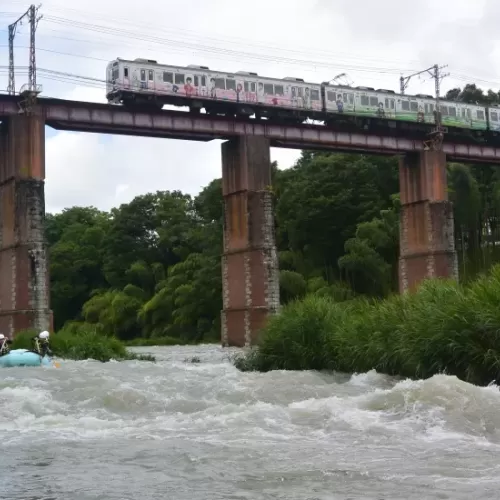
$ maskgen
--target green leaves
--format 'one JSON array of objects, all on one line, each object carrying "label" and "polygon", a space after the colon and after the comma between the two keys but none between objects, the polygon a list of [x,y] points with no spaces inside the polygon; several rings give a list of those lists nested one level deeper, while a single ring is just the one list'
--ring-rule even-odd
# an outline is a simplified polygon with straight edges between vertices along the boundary
[{"label": "green leaves", "polygon": [[312,295],[286,306],[281,313],[270,320],[263,333],[258,347],[235,361],[239,369],[265,371],[279,369],[299,370],[310,369],[360,373],[374,369],[381,373],[413,378],[427,378],[439,373],[446,373],[471,383],[485,385],[500,381],[500,311],[498,307],[500,292],[500,265],[493,268],[490,275],[482,277],[465,287],[451,281],[435,279],[424,282],[417,292],[412,294],[395,295],[383,300],[356,299],[339,303],[329,298]]}]

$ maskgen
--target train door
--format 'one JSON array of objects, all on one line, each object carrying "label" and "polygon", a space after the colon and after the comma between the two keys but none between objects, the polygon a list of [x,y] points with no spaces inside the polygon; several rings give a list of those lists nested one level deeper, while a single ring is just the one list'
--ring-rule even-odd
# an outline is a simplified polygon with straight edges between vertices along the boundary
[{"label": "train door", "polygon": [[148,70],[147,71],[147,84],[146,88],[149,90],[154,91],[155,89],[155,74],[154,70],[150,69]]},{"label": "train door", "polygon": [[297,107],[302,108],[304,107],[304,95],[303,88],[299,86],[297,86],[296,89],[296,97]]},{"label": "train door", "polygon": [[434,103],[425,103],[424,106],[424,121],[427,123],[434,123],[435,121],[435,115],[434,113],[435,109]]},{"label": "train door", "polygon": [[244,81],[244,100],[247,102],[256,102],[257,100],[256,96],[257,88],[257,82],[253,81],[252,82],[248,81]]},{"label": "train door", "polygon": [[148,88],[147,83],[147,77],[146,70],[142,68],[140,68],[139,71],[139,78],[138,82],[137,82],[140,89],[146,89]]},{"label": "train door", "polygon": [[465,126],[470,127],[472,126],[472,117],[471,110],[465,105],[463,106],[462,106],[460,111],[461,113],[461,120]]},{"label": "train door", "polygon": [[208,95],[208,90],[207,79],[206,75],[194,74],[193,77],[193,83],[195,94],[201,97],[207,97]]},{"label": "train door", "polygon": [[130,88],[130,70],[128,66],[125,66],[123,70],[124,71],[123,76],[123,88],[128,89]]},{"label": "train door", "polygon": [[395,99],[391,97],[389,98],[385,98],[385,117],[388,118],[394,118],[395,116]]}]

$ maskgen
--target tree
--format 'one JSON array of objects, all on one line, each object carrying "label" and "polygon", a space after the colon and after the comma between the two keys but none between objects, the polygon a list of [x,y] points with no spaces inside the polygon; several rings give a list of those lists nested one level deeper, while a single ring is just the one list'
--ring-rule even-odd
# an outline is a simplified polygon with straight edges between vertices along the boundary
[{"label": "tree", "polygon": [[390,205],[390,195],[397,191],[397,162],[393,159],[371,158],[361,155],[329,154],[309,154],[303,156],[294,168],[283,174],[282,180],[278,181],[280,190],[276,210],[280,250],[286,245],[292,252],[299,252],[315,267],[322,268],[324,273],[332,277],[337,275],[337,262],[344,252],[344,242],[355,235],[357,224],[371,220],[382,210]]}]

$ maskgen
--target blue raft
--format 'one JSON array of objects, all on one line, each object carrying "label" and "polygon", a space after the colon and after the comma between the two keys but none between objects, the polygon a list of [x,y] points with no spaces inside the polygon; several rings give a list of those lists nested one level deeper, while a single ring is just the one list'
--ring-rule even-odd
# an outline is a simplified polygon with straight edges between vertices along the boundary
[{"label": "blue raft", "polygon": [[51,359],[47,356],[43,357],[36,353],[32,351],[25,349],[14,349],[7,354],[0,357],[0,367],[7,367],[30,366],[51,366]]}]

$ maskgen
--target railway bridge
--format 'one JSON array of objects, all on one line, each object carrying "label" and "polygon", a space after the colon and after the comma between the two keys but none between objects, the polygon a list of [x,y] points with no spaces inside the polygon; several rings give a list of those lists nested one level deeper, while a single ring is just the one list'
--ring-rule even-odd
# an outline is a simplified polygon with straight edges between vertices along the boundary
[{"label": "railway bridge", "polygon": [[446,161],[500,163],[500,147],[444,141],[441,151],[424,151],[423,140],[413,137],[409,128],[407,135],[369,132],[349,132],[341,129],[333,130],[320,125],[287,125],[249,119],[234,119],[201,114],[195,115],[181,111],[133,111],[122,106],[45,98],[36,99],[28,113],[22,106],[21,97],[0,95],[0,331],[12,335],[25,328],[50,329],[52,324],[50,306],[47,250],[44,237],[45,125],[64,130],[204,141],[222,139],[222,172],[225,209],[224,250],[222,258],[223,300],[221,341],[223,345],[241,346],[253,344],[266,317],[279,309],[279,274],[274,232],[274,217],[272,204],[270,146],[394,155],[400,156],[401,213],[399,279],[401,293],[412,289],[426,277],[458,277],[457,259],[454,245],[452,208],[447,196]]}]

